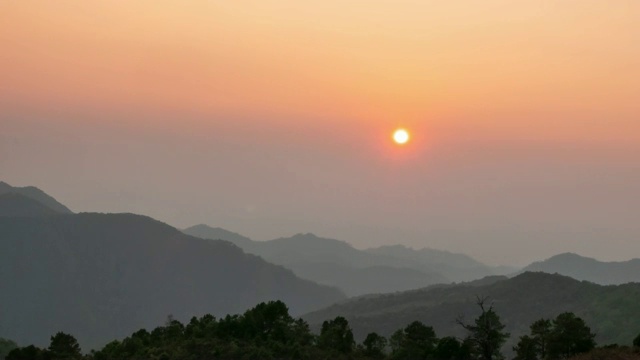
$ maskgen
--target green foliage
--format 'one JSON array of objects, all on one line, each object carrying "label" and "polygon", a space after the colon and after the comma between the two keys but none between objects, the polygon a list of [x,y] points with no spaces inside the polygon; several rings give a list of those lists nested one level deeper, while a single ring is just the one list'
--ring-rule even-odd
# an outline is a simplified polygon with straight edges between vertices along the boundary
[{"label": "green foliage", "polygon": [[486,360],[503,359],[504,357],[501,352],[501,348],[508,338],[510,334],[504,331],[505,325],[501,322],[500,318],[494,310],[492,305],[486,310],[484,303],[486,299],[478,299],[477,305],[481,308],[482,312],[480,316],[476,318],[474,324],[464,324],[459,318],[458,323],[468,331],[468,341],[471,345],[471,351],[472,355],[481,360]]},{"label": "green foliage", "polygon": [[16,343],[13,341],[8,339],[0,338],[0,360],[4,359],[12,350],[18,347]]},{"label": "green foliage", "polygon": [[470,358],[470,349],[468,344],[462,343],[457,339],[453,337],[444,337],[439,340],[433,353],[433,358],[441,360],[462,360]]},{"label": "green foliage", "polygon": [[551,320],[541,319],[530,325],[530,335],[521,336],[519,342],[514,348],[516,355],[516,360],[531,360],[544,359],[547,357],[549,344],[552,330],[553,329]]},{"label": "green foliage", "polygon": [[518,343],[514,348],[515,353],[516,351],[516,356],[513,360],[535,360],[544,359],[543,357],[539,357],[539,348],[536,340],[528,335],[523,335]]},{"label": "green foliage", "polygon": [[369,333],[363,342],[362,351],[363,355],[370,358],[375,359],[383,359],[385,356],[385,349],[388,342],[386,338],[374,332],[373,333]]},{"label": "green foliage", "polygon": [[403,329],[396,332],[392,337],[392,358],[397,359],[425,359],[433,353],[437,343],[437,338],[435,332],[432,327],[426,326],[422,323],[418,321],[414,321]]},{"label": "green foliage", "polygon": [[52,360],[68,360],[81,359],[82,355],[80,347],[76,339],[72,335],[66,334],[62,332],[58,332],[58,333],[51,337],[51,341],[48,350],[48,357]]},{"label": "green foliage", "polygon": [[569,312],[565,312],[557,316],[552,325],[552,329],[549,336],[549,344],[548,357],[551,359],[560,359],[567,358],[574,355],[590,351],[595,347],[595,334],[592,333],[590,328],[585,324],[584,320]]},{"label": "green foliage", "polygon": [[466,321],[470,322],[480,313],[474,300],[475,294],[485,294],[493,300],[501,319],[506,326],[505,330],[513,335],[502,348],[505,353],[516,345],[519,337],[529,333],[529,325],[541,318],[553,319],[562,312],[571,311],[583,318],[597,335],[597,343],[610,343],[629,344],[640,332],[640,283],[632,283],[616,286],[602,286],[561,276],[541,273],[525,273],[509,279],[478,283],[436,286],[409,292],[371,296],[349,300],[326,309],[306,315],[305,319],[313,326],[319,326],[323,320],[340,315],[347,317],[357,339],[373,331],[388,337],[396,330],[406,325],[409,321],[418,320],[433,327],[438,334],[461,336],[460,327],[453,320],[462,313],[469,314]]},{"label": "green foliage", "polygon": [[633,346],[635,347],[639,347],[640,349],[640,334],[638,334],[638,335],[633,341]]},{"label": "green foliage", "polygon": [[[346,318],[340,316],[324,322],[319,336],[313,336],[307,323],[301,319],[294,319],[285,304],[279,300],[261,303],[240,315],[228,315],[220,319],[210,315],[192,318],[186,325],[169,316],[164,324],[150,331],[142,329],[121,340],[112,341],[99,350],[83,356],[77,341],[72,335],[59,332],[52,336],[50,346],[46,350],[31,346],[10,350],[6,360],[149,360],[252,359],[278,360],[301,359],[327,359],[380,360],[384,359],[473,360],[503,359],[500,349],[508,335],[504,331],[504,326],[492,307],[486,308],[483,301],[478,300],[482,313],[469,325],[459,322],[470,333],[463,342],[454,337],[438,338],[433,328],[416,320],[394,333],[389,340],[376,333],[369,333],[363,343],[356,346],[351,328]],[[522,337],[515,348],[516,360],[547,360],[564,359],[594,349],[593,335],[582,319],[571,313],[561,313],[553,322],[543,319],[536,321],[530,326],[531,334]],[[0,340],[0,345],[7,344],[15,347],[15,343]],[[618,350],[618,345],[606,347],[607,350]],[[548,355],[541,357],[542,349],[548,349]],[[392,351],[387,355],[388,344]]]},{"label": "green foliage", "polygon": [[95,360],[159,359],[183,359],[187,360],[212,359],[300,359],[333,358],[350,353],[355,346],[352,333],[345,318],[338,318],[327,323],[317,342],[305,320],[292,318],[286,305],[280,301],[273,301],[266,303],[261,303],[241,315],[228,315],[218,320],[213,315],[206,315],[200,318],[193,317],[186,326],[170,317],[164,326],[158,327],[149,332],[141,330],[120,341],[113,341],[99,351],[92,354]]},{"label": "green foliage", "polygon": [[567,312],[559,315],[553,321],[542,319],[535,322],[530,326],[531,334],[522,336],[518,344],[514,349],[517,355],[516,360],[560,359],[564,359],[578,354],[587,352],[595,347],[594,335],[582,319],[571,313]]},{"label": "green foliage", "polygon": [[83,359],[80,347],[75,337],[71,335],[61,332],[57,332],[51,339],[48,349],[41,349],[32,345],[21,348],[16,348],[9,353],[6,358],[8,360],[78,360]]},{"label": "green foliage", "polygon": [[324,350],[333,350],[340,354],[348,354],[352,352],[355,345],[355,342],[353,334],[347,320],[343,317],[338,316],[334,319],[323,323],[320,335],[318,339],[318,347]]},{"label": "green foliage", "polygon": [[16,348],[7,354],[6,360],[49,360],[48,355],[47,357],[46,351],[32,345],[20,348]]}]

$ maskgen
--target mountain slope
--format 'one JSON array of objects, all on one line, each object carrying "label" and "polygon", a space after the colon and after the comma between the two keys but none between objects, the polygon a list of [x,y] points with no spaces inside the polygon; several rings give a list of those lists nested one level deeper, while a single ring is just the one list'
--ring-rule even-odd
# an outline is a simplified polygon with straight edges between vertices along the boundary
[{"label": "mountain slope", "polygon": [[299,279],[290,271],[248,254],[229,242],[204,240],[186,235],[167,225],[146,217],[129,214],[83,214],[74,215],[57,215],[45,217],[0,217],[0,336],[14,339],[19,343],[45,345],[53,332],[64,331],[76,335],[84,348],[95,347],[144,327],[149,328],[161,324],[169,314],[182,321],[187,321],[191,316],[211,313],[217,316],[241,312],[261,301],[279,299],[287,303],[294,314],[309,311],[345,298],[339,290]]},{"label": "mountain slope", "polygon": [[552,257],[546,260],[540,262],[536,262],[526,267],[523,271],[539,271],[549,273],[557,273],[571,277],[580,280],[585,280],[604,285],[617,284],[621,284],[631,282],[640,282],[640,259],[635,259],[623,262],[602,262],[592,258],[583,257],[579,255],[571,253],[564,253]]},{"label": "mountain slope", "polygon": [[58,213],[54,210],[31,198],[30,198],[18,193],[10,192],[8,193],[0,194],[0,216],[12,216],[23,217],[44,216],[57,214]]},{"label": "mountain slope", "polygon": [[64,205],[60,203],[55,199],[38,188],[32,186],[22,187],[14,187],[4,182],[0,181],[0,195],[11,193],[17,193],[37,201],[46,206],[50,208],[58,213],[65,214],[70,214],[73,212]]},{"label": "mountain slope", "polygon": [[417,250],[401,245],[389,245],[376,248],[367,249],[366,251],[373,254],[384,255],[413,268],[425,271],[436,271],[452,281],[467,281],[491,275],[503,275],[514,272],[514,269],[505,270],[488,266],[464,254],[452,253],[447,251],[425,248]]},{"label": "mountain slope", "polygon": [[349,321],[357,338],[362,339],[367,333],[375,331],[386,336],[417,319],[434,327],[439,336],[464,336],[464,331],[455,323],[455,319],[464,314],[466,321],[472,321],[479,313],[475,297],[488,297],[512,336],[504,349],[509,350],[520,336],[527,332],[529,324],[540,318],[552,318],[563,312],[570,311],[583,318],[597,334],[596,340],[601,344],[613,343],[628,344],[640,331],[640,324],[637,320],[640,316],[640,284],[629,284],[614,286],[602,286],[587,282],[582,282],[564,276],[527,272],[510,279],[496,278],[486,283],[465,283],[456,285],[436,286],[425,289],[392,294],[355,298],[303,316],[317,328],[322,321],[344,315]]},{"label": "mountain slope", "polygon": [[246,237],[234,232],[229,231],[225,229],[217,227],[215,228],[202,224],[190,227],[182,232],[197,237],[205,239],[222,240],[228,241],[234,244],[243,249],[246,247],[251,246],[253,242],[250,238]]},{"label": "mountain slope", "polygon": [[267,241],[253,241],[240,235],[216,228],[209,228],[205,224],[183,230],[188,234],[208,239],[221,239],[233,242],[247,252],[260,256],[270,262],[281,265],[293,270],[298,276],[327,285],[337,286],[350,296],[354,296],[371,293],[384,293],[419,288],[437,283],[449,282],[449,280],[435,271],[426,269],[416,269],[405,266],[403,261],[359,250],[343,241],[318,237],[312,234],[298,234],[288,238],[283,238]]}]

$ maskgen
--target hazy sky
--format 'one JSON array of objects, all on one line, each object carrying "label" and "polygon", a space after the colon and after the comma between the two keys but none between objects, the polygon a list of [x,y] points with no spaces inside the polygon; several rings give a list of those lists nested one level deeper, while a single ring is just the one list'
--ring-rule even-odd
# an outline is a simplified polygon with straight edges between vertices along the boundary
[{"label": "hazy sky", "polygon": [[[268,1],[65,1],[0,1],[0,179],[17,186],[37,185],[76,211],[141,212],[179,227],[202,223],[223,227],[261,240],[305,232],[346,240],[360,248],[394,243],[464,252],[491,264],[522,264],[567,250],[611,261],[640,257],[640,13],[639,0],[496,1],[373,1]],[[402,148],[391,144],[391,132],[400,125],[412,131],[412,141]]]}]

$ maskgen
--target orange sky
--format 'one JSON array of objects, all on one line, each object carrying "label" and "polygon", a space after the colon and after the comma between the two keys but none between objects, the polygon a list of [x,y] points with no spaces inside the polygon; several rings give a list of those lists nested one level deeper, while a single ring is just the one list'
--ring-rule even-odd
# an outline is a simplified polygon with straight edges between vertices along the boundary
[{"label": "orange sky", "polygon": [[53,106],[110,109],[188,111],[211,116],[220,113],[273,115],[282,117],[319,116],[349,120],[348,126],[402,123],[446,127],[454,120],[458,126],[518,133],[581,138],[639,138],[640,48],[640,4],[636,1],[474,1],[466,2],[420,1],[280,1],[63,1],[47,2],[25,0],[0,2],[0,73],[3,78],[0,95],[6,101],[46,107]]},{"label": "orange sky", "polygon": [[[422,215],[442,208],[442,225],[455,216],[467,216],[471,227],[460,230],[489,237],[504,217],[517,216],[511,199],[525,194],[535,213],[524,211],[511,224],[538,224],[573,214],[572,230],[605,218],[599,229],[633,227],[618,238],[624,243],[640,232],[624,213],[640,207],[627,196],[637,189],[640,137],[640,0],[515,1],[511,0],[435,1],[420,0],[350,1],[327,0],[195,1],[144,0],[134,1],[0,0],[0,179],[19,185],[38,185],[63,195],[76,210],[137,211],[183,226],[224,219],[238,225],[249,221],[243,210],[271,208],[268,214],[251,213],[252,221],[266,223],[295,219],[279,228],[255,225],[246,235],[281,236],[296,218],[301,231],[324,231],[365,247],[369,234],[324,226],[349,219],[364,226],[385,223],[389,229],[400,227],[415,235],[408,242],[421,246]],[[400,125],[412,130],[412,143],[401,151],[389,143],[390,132]],[[232,219],[204,203],[215,200],[240,213]],[[432,246],[462,250],[474,243],[461,237],[460,243],[436,242]],[[614,194],[602,211],[580,216],[572,211],[600,207],[604,194]],[[226,192],[202,198],[209,184],[221,180]],[[491,262],[504,262],[502,257],[480,249],[474,255]],[[190,217],[166,205],[193,207]],[[308,209],[294,201],[279,203],[287,196],[308,201]],[[265,181],[237,184],[237,177],[219,172]],[[314,196],[305,187],[320,177]],[[288,184],[284,174],[306,174]],[[608,254],[609,258],[625,257],[624,250]],[[104,189],[129,194],[118,199]],[[178,193],[175,186],[193,189],[193,193]],[[200,178],[179,177],[181,173],[196,173]],[[335,213],[332,204],[342,204],[344,211]],[[137,170],[146,164],[154,167],[145,173]],[[623,215],[607,220],[610,213]],[[444,226],[438,237],[450,230]]]}]

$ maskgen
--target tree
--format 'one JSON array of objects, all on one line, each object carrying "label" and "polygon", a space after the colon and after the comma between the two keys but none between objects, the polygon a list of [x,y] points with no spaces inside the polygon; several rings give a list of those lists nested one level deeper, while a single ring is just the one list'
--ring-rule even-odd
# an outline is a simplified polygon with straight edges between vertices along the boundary
[{"label": "tree", "polygon": [[426,359],[434,350],[437,342],[437,338],[435,332],[431,326],[427,326],[419,321],[414,321],[403,329],[396,332],[392,337],[392,347],[393,351],[392,356],[398,359]]},{"label": "tree", "polygon": [[62,360],[81,359],[82,355],[80,347],[76,339],[71,335],[62,332],[58,332],[53,336],[51,338],[50,345],[48,349],[48,353],[49,357],[53,360]]},{"label": "tree", "polygon": [[261,303],[244,313],[241,323],[244,323],[244,331],[245,335],[252,339],[268,342],[273,342],[286,343],[292,336],[291,331],[294,324],[294,320],[289,314],[288,308],[284,302],[280,301],[271,301],[267,303]]},{"label": "tree", "polygon": [[353,334],[348,322],[344,317],[339,316],[332,320],[323,322],[320,335],[318,339],[318,347],[325,350],[333,350],[342,354],[347,354],[351,353],[355,345],[355,342]]},{"label": "tree", "polygon": [[638,347],[640,347],[640,333],[633,341],[633,346]]},{"label": "tree", "polygon": [[440,360],[450,360],[465,359],[466,357],[463,350],[463,347],[459,340],[454,337],[444,337],[439,340],[433,353],[433,358]]},{"label": "tree", "polygon": [[46,351],[32,345],[20,348],[16,348],[9,352],[10,353],[6,356],[6,360],[43,360],[48,359],[46,355]]},{"label": "tree", "polygon": [[457,323],[469,332],[467,339],[472,346],[471,350],[472,354],[482,360],[486,360],[503,359],[504,357],[501,352],[501,348],[509,336],[509,333],[504,332],[505,325],[502,324],[500,318],[494,310],[492,304],[487,310],[485,307],[486,298],[477,298],[477,304],[480,308],[482,312],[478,318],[476,318],[474,324],[465,324],[461,318],[457,319]]},{"label": "tree", "polygon": [[540,319],[530,325],[530,335],[522,336],[514,349],[517,355],[516,360],[530,360],[545,359],[548,353],[548,349],[552,328],[552,321],[545,319]]},{"label": "tree", "polygon": [[362,354],[370,358],[377,359],[381,359],[385,357],[385,349],[387,345],[387,339],[374,332],[373,333],[369,333],[363,342],[363,349]]},{"label": "tree", "polygon": [[535,339],[527,335],[521,337],[518,343],[513,349],[516,353],[514,360],[534,360],[545,359],[542,357],[538,357],[539,353],[539,348],[537,343]]},{"label": "tree", "polygon": [[549,336],[548,358],[553,359],[563,359],[592,350],[596,344],[594,340],[595,336],[590,329],[581,318],[570,312],[566,312],[557,316],[552,325],[552,329]]},{"label": "tree", "polygon": [[541,359],[545,359],[547,357],[548,349],[548,344],[550,339],[552,327],[552,321],[545,319],[541,319],[536,321],[530,326],[531,336],[534,340],[537,351]]},{"label": "tree", "polygon": [[9,353],[10,352],[18,347],[18,346],[14,341],[2,338],[0,338],[0,360],[5,358]]}]

